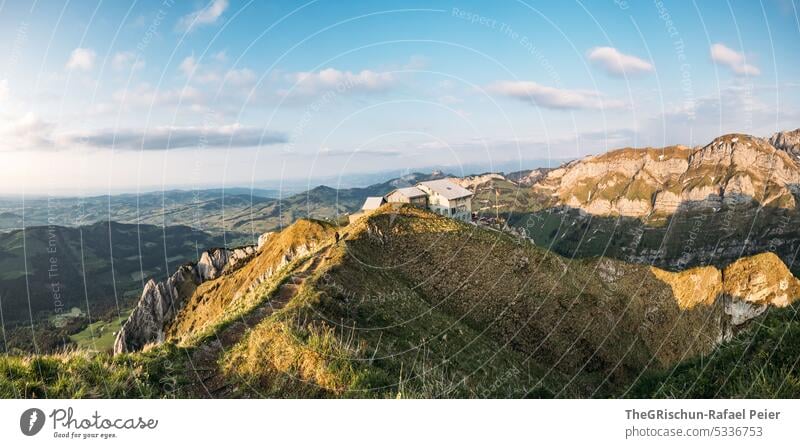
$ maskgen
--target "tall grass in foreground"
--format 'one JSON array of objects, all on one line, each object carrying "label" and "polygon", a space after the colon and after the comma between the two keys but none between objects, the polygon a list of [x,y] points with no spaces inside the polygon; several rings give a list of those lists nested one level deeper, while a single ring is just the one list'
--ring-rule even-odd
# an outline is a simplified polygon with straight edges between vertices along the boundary
[{"label": "tall grass in foreground", "polygon": [[181,397],[183,355],[174,345],[166,344],[145,352],[113,356],[86,350],[76,350],[54,355],[0,356],[0,397],[9,398],[154,398]]}]

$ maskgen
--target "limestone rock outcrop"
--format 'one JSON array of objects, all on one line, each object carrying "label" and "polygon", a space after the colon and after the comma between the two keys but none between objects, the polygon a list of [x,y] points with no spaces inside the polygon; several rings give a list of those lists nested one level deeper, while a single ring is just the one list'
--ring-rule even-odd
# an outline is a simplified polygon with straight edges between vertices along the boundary
[{"label": "limestone rock outcrop", "polygon": [[669,285],[680,308],[688,310],[703,305],[709,306],[718,300],[723,300],[725,313],[728,317],[728,326],[724,338],[728,338],[733,333],[730,329],[738,327],[765,312],[769,306],[782,307],[788,306],[800,297],[800,282],[775,254],[768,252],[742,258],[721,270],[711,266],[698,267],[679,272],[670,272],[654,267],[650,269],[656,277]]},{"label": "limestone rock outcrop", "polygon": [[785,131],[776,133],[770,138],[770,142],[773,146],[786,152],[797,158],[800,158],[800,128],[792,131]]},{"label": "limestone rock outcrop", "polygon": [[163,342],[166,327],[176,315],[185,299],[193,293],[197,286],[240,267],[256,253],[257,246],[245,246],[233,249],[217,248],[203,252],[197,263],[191,263],[181,266],[169,278],[158,282],[152,279],[147,282],[138,303],[125,323],[117,334],[114,345],[114,353],[120,353],[141,350],[146,344]]},{"label": "limestone rock outcrop", "polygon": [[627,148],[571,162],[551,171],[533,185],[534,191],[549,198],[554,206],[561,205],[581,210],[593,215],[643,218],[670,215],[682,208],[719,210],[723,206],[734,206],[751,203],[789,209],[796,207],[795,195],[800,187],[800,130],[775,135],[769,140],[741,134],[724,135],[701,147],[693,148],[678,146],[639,149]]}]

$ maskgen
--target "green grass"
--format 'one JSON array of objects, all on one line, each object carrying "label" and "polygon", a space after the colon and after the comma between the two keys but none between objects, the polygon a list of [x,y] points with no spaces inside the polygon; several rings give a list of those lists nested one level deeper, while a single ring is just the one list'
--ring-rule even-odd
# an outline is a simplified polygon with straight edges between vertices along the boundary
[{"label": "green grass", "polygon": [[223,314],[213,322],[195,331],[181,340],[179,345],[183,347],[195,347],[207,341],[233,323],[241,319],[271,297],[288,278],[295,268],[306,261],[309,257],[302,257],[294,260],[276,272],[268,281],[261,284],[255,290],[245,294],[225,307]]},{"label": "green grass", "polygon": [[798,306],[782,309],[771,309],[764,317],[753,323],[749,329],[721,346],[708,356],[691,360],[670,369],[645,375],[634,384],[628,396],[638,398],[800,398],[800,322],[797,315]]},{"label": "green grass", "polygon": [[[430,238],[446,240],[457,246],[467,237],[486,255],[485,248],[496,242],[510,248],[517,244],[510,236],[494,232],[479,231],[451,220],[416,217],[420,212],[406,208],[396,214],[374,215],[366,225],[383,227],[392,220],[393,238],[379,242],[387,232],[373,228],[330,253],[329,261],[284,308],[250,330],[244,339],[229,352],[222,363],[231,380],[237,379],[249,387],[240,391],[246,396],[281,397],[385,397],[446,398],[581,396],[597,388],[586,389],[585,376],[575,378],[517,349],[520,342],[494,331],[500,324],[487,321],[480,313],[467,312],[443,297],[414,287],[420,283],[414,272],[375,268],[414,258],[422,246],[434,253],[451,253],[453,247],[442,247],[440,251],[429,247]],[[483,286],[452,300],[464,304],[474,303],[472,292],[482,296]],[[381,259],[390,254],[398,257],[391,260]],[[348,233],[355,235],[359,231],[351,228]],[[387,246],[378,251],[374,244]],[[501,314],[488,319],[504,319]],[[375,235],[372,243],[368,234]]]},{"label": "green grass", "polygon": [[79,332],[70,336],[70,340],[76,344],[78,348],[100,351],[108,351],[112,350],[116,334],[130,315],[131,310],[126,310],[121,312],[119,317],[114,318],[110,321],[104,320],[99,321],[89,324],[86,328]]},{"label": "green grass", "polygon": [[6,356],[0,357],[0,397],[7,398],[177,398],[185,396],[183,389],[187,379],[183,376],[185,355],[182,350],[170,344],[165,344],[155,349],[140,353],[115,356],[83,350],[78,350],[56,355]]},{"label": "green grass", "polygon": [[[350,265],[336,264],[334,270],[318,273],[288,306],[250,330],[240,343],[227,353],[223,363],[229,376],[247,384],[251,396],[279,397],[439,398],[548,396],[547,390],[557,390],[556,384],[567,380],[555,373],[544,383],[540,382],[546,370],[446,312],[431,308],[431,304],[395,275],[388,275]],[[334,259],[346,256],[343,252],[331,255]],[[345,330],[352,327],[362,330]]]}]

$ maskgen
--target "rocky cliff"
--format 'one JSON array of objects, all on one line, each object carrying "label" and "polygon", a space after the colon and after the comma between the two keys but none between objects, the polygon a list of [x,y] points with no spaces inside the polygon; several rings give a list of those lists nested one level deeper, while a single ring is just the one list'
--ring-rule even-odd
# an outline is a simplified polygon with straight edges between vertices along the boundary
[{"label": "rocky cliff", "polygon": [[775,147],[793,155],[796,158],[800,158],[800,128],[792,131],[784,131],[776,133],[770,138],[770,143]]},{"label": "rocky cliff", "polygon": [[245,246],[233,249],[217,248],[203,252],[198,262],[184,265],[166,280],[158,282],[152,279],[148,281],[136,306],[118,333],[114,345],[114,353],[120,353],[139,350],[150,343],[163,341],[166,329],[185,301],[200,284],[235,270],[256,253],[256,246]]},{"label": "rocky cliff", "polygon": [[[575,161],[550,172],[533,187],[536,192],[551,198],[551,205],[563,205],[600,216],[621,216],[643,218],[671,215],[680,208],[691,209],[717,210],[721,207],[753,202],[758,205],[790,209],[796,206],[795,195],[800,184],[800,165],[790,153],[796,134],[787,133],[769,140],[741,134],[723,135],[703,147],[691,148],[683,146],[637,149],[627,148]],[[769,142],[779,143],[778,149]]]},{"label": "rocky cliff", "polygon": [[138,351],[148,344],[162,342],[168,337],[181,337],[200,328],[207,322],[218,318],[223,308],[243,295],[253,291],[263,282],[292,261],[307,255],[317,247],[321,241],[329,239],[334,233],[332,225],[317,221],[302,219],[280,233],[265,233],[259,237],[257,246],[247,246],[231,249],[213,249],[202,253],[198,262],[181,266],[172,276],[160,282],[151,279],[145,286],[141,298],[118,334],[114,346],[114,353]]},{"label": "rocky cliff", "polygon": [[735,329],[765,312],[770,305],[781,308],[788,306],[800,297],[800,282],[775,254],[768,252],[742,258],[722,269],[718,269],[712,266],[699,267],[680,272],[669,272],[654,267],[650,268],[655,276],[669,285],[680,307],[688,310],[701,305],[709,305],[717,301],[724,303],[724,312],[728,316],[727,325],[723,328],[722,339],[728,340]]},{"label": "rocky cliff", "polygon": [[800,162],[796,150],[800,131],[780,132],[768,139],[739,134],[723,135],[705,145],[693,148],[682,146],[636,149],[626,148],[574,161],[548,173],[530,188],[532,210],[520,209],[509,215],[510,225],[523,228],[536,244],[570,257],[604,256],[675,270],[707,265],[722,268],[742,257],[773,251],[796,275],[800,270],[794,263],[800,244],[800,215],[797,201],[800,196]]}]

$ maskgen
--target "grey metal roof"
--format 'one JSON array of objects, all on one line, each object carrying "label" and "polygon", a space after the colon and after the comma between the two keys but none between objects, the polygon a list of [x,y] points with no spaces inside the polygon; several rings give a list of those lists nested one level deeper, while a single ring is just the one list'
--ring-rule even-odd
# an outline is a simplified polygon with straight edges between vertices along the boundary
[{"label": "grey metal roof", "polygon": [[463,187],[448,179],[438,179],[440,180],[425,181],[418,184],[425,186],[434,192],[447,199],[456,199],[474,195],[471,191]]},{"label": "grey metal roof", "polygon": [[414,198],[428,195],[425,192],[416,187],[406,187],[404,188],[399,188],[395,190],[391,193],[397,192],[408,198]]},{"label": "grey metal roof", "polygon": [[368,197],[365,202],[361,209],[364,210],[374,210],[380,207],[385,201],[383,197]]}]

